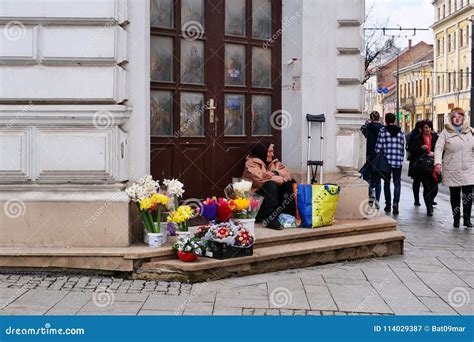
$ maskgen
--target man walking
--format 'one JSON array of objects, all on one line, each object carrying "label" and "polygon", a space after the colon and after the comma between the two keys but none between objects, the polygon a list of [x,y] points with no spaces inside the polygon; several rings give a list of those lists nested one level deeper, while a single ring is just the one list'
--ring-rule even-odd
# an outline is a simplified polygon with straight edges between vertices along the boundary
[{"label": "man walking", "polygon": [[385,121],[386,125],[380,129],[376,146],[376,153],[383,152],[387,160],[390,167],[389,173],[383,175],[384,181],[384,188],[385,206],[384,210],[387,214],[391,212],[392,201],[390,185],[392,176],[393,178],[394,186],[393,209],[393,215],[399,215],[399,204],[401,189],[401,176],[404,157],[404,135],[400,127],[396,126],[396,117],[392,112],[385,115]]},{"label": "man walking", "polygon": [[[379,132],[383,126],[380,122],[380,115],[378,111],[374,111],[370,113],[369,119],[361,128],[362,133],[366,137],[367,141],[366,150],[366,160],[369,166],[373,165],[373,160],[375,159],[376,155],[375,149],[378,138]],[[373,203],[378,208],[381,192],[381,180],[378,172],[372,172],[373,167],[370,166],[367,171],[368,175],[365,179],[368,180],[369,186],[368,190],[369,194],[369,202],[372,207]]]}]

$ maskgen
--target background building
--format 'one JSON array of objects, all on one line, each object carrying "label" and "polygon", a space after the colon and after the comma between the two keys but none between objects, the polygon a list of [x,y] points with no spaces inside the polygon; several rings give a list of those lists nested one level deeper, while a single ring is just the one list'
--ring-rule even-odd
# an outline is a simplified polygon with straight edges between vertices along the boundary
[{"label": "background building", "polygon": [[417,121],[428,119],[433,121],[432,112],[433,107],[432,99],[433,51],[432,51],[413,64],[399,70],[400,78],[399,83],[401,120],[400,125],[405,132],[411,131]]},{"label": "background building", "polygon": [[396,113],[397,93],[396,89],[397,83],[397,72],[415,63],[432,52],[433,46],[422,41],[417,44],[412,46],[412,41],[408,40],[408,47],[402,50],[399,55],[397,65],[397,56],[389,60],[379,67],[377,73],[377,80],[378,88],[388,88],[389,92],[386,94],[382,94],[377,97],[378,107],[381,113],[385,114],[389,112]]},{"label": "background building", "polygon": [[434,23],[432,27],[435,38],[435,51],[434,74],[436,76],[434,84],[434,93],[433,97],[435,118],[435,129],[440,130],[444,127],[444,121],[447,114],[455,107],[461,107],[467,110],[470,108],[470,80],[472,69],[470,60],[471,58],[471,23],[469,20],[474,14],[474,7],[471,0],[433,0],[434,12]]}]

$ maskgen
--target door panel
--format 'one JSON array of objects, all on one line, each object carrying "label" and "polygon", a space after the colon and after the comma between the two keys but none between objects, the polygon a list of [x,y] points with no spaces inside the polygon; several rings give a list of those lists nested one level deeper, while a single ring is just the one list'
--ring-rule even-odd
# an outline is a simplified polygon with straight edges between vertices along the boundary
[{"label": "door panel", "polygon": [[152,173],[155,178],[172,177],[178,178],[186,184],[186,197],[222,196],[224,187],[235,177],[240,177],[251,144],[261,140],[274,142],[277,156],[280,150],[281,135],[277,126],[271,124],[274,112],[281,109],[281,46],[279,36],[275,35],[276,40],[269,40],[281,27],[281,1],[259,0],[151,0],[151,158]]}]

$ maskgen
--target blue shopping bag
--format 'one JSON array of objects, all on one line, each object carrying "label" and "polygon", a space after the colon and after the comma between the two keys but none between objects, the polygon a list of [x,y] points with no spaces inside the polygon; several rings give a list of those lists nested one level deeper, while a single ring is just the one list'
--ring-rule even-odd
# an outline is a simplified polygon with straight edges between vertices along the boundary
[{"label": "blue shopping bag", "polygon": [[312,185],[302,184],[297,184],[297,202],[298,210],[301,221],[301,227],[308,228],[312,228]]}]

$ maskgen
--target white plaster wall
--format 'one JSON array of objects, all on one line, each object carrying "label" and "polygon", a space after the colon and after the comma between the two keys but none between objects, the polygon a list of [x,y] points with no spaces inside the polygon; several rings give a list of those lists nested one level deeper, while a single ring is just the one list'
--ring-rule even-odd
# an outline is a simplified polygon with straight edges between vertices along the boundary
[{"label": "white plaster wall", "polygon": [[135,180],[146,174],[150,174],[150,26],[149,19],[150,17],[148,0],[129,0],[128,12],[128,16],[130,23],[127,27],[128,37],[127,43],[128,57],[129,62],[126,68],[128,72],[128,79],[126,91],[129,99],[128,104],[132,109],[132,115],[123,128],[128,134],[129,162],[128,167],[130,180]]},{"label": "white plaster wall", "polygon": [[[136,175],[148,172],[149,144],[148,140],[149,54],[147,50],[149,1],[143,0],[41,0],[2,0],[0,7],[0,111],[0,190],[11,190],[12,185],[22,183],[22,191],[29,189],[41,190],[36,187],[44,183],[55,184],[75,184],[94,183],[98,192],[110,185],[128,180],[131,167]],[[48,200],[50,194],[45,190],[43,199]],[[128,120],[127,130],[132,132],[129,137],[124,128]],[[135,150],[129,155],[129,145]]]},{"label": "white plaster wall", "polygon": [[[355,131],[363,121],[361,113],[363,109],[363,88],[360,83],[363,75],[363,62],[360,54],[363,44],[360,26],[364,17],[364,0],[307,0],[301,1],[285,0],[283,4],[283,17],[290,17],[297,11],[302,15],[288,28],[283,30],[283,63],[294,57],[300,59],[289,67],[284,64],[282,72],[283,82],[282,100],[284,109],[292,114],[292,126],[282,131],[283,149],[283,160],[292,171],[305,174],[306,170],[307,136],[306,131],[307,124],[305,117],[307,113],[326,115],[324,148],[325,172],[339,172],[340,160],[359,160],[360,149],[354,148],[361,144],[358,137],[344,138],[346,144],[337,143],[337,136],[343,130],[351,129]],[[312,133],[312,159],[319,159],[319,127],[315,124]],[[300,77],[300,88],[296,91],[291,89],[291,80],[295,77]],[[346,114],[352,116],[348,121]]]}]

